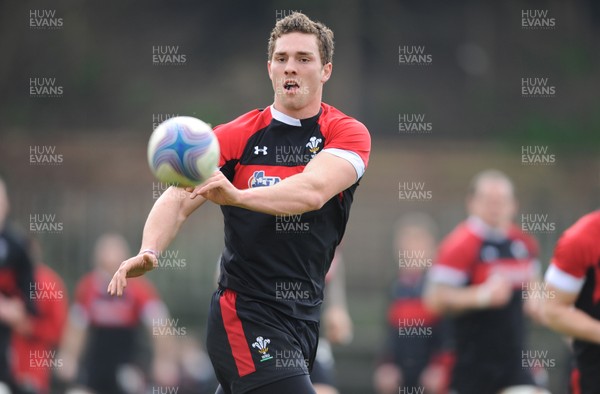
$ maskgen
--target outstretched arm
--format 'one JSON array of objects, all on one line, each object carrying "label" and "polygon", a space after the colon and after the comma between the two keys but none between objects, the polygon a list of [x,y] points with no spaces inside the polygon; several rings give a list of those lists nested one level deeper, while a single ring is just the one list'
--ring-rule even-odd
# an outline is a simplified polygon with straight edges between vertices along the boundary
[{"label": "outstretched arm", "polygon": [[161,196],[154,205],[145,223],[140,253],[123,262],[112,278],[107,290],[110,295],[122,295],[124,289],[127,285],[126,278],[140,276],[158,266],[158,254],[167,247],[174,238],[182,224],[191,213],[206,201],[204,198],[189,199],[190,193],[183,189],[175,187],[169,187]]},{"label": "outstretched arm", "polygon": [[492,276],[483,283],[478,285],[472,285],[464,287],[457,287],[440,283],[429,283],[424,295],[424,303],[434,312],[440,314],[455,314],[470,310],[494,308],[499,308],[505,305],[509,302],[512,295],[512,289],[510,284],[504,278]]},{"label": "outstretched arm", "polygon": [[181,226],[190,214],[206,201],[205,199],[193,200],[189,199],[190,193],[183,189],[175,187],[169,187],[156,202],[149,214],[144,227],[141,247],[140,251],[147,250],[152,250],[158,252],[166,249],[178,232]]},{"label": "outstretched arm", "polygon": [[58,368],[57,373],[60,379],[67,382],[71,382],[75,380],[80,362],[80,357],[84,348],[88,332],[88,319],[87,314],[81,305],[75,303],[71,309],[66,328],[63,333],[61,342],[59,348],[59,352],[58,359],[63,360],[63,368]]},{"label": "outstretched arm", "polygon": [[219,171],[215,172],[212,177],[193,191],[192,199],[203,197],[220,205],[230,205],[273,215],[286,215],[299,214],[320,209],[331,198],[349,187],[357,181],[357,173],[352,164],[345,159],[326,152],[321,152],[307,164],[303,172],[289,177],[272,186],[266,187],[251,188],[242,190],[238,189]]},{"label": "outstretched arm", "polygon": [[327,339],[334,344],[347,344],[352,340],[353,332],[353,327],[347,305],[345,271],[345,264],[339,248],[335,251],[334,261],[336,267],[331,267],[328,274],[331,274],[331,278],[327,284],[326,290],[325,305],[322,314],[322,324],[325,328],[325,334]]},{"label": "outstretched arm", "polygon": [[579,293],[572,293],[560,290],[552,285],[548,283],[548,291],[550,296],[544,298],[542,308],[545,324],[554,330],[569,336],[582,340],[600,344],[600,322],[581,310],[573,307]]}]

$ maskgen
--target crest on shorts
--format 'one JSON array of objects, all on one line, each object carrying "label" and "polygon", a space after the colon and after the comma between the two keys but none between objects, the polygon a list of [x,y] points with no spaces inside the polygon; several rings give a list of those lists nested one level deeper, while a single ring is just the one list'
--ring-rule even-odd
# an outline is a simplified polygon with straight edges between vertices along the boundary
[{"label": "crest on shorts", "polygon": [[258,349],[258,351],[261,355],[261,362],[269,360],[273,358],[268,352],[268,344],[271,342],[270,339],[264,338],[260,336],[256,338],[256,342],[252,343],[252,347]]}]

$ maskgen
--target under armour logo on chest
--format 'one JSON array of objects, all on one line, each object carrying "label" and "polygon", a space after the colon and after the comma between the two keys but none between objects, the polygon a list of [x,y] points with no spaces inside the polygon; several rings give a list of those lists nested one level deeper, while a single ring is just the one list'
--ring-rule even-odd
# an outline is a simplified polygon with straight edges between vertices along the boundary
[{"label": "under armour logo on chest", "polygon": [[267,155],[267,151],[268,147],[266,146],[261,147],[263,148],[259,148],[259,146],[254,146],[254,154],[257,155],[260,153],[262,153],[263,157],[265,155]]}]

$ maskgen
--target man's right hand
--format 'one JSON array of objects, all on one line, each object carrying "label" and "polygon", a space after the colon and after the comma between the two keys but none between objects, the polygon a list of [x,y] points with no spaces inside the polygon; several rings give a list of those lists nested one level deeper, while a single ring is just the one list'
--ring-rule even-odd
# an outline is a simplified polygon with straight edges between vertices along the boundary
[{"label": "man's right hand", "polygon": [[512,285],[505,277],[498,275],[492,275],[482,284],[477,288],[477,300],[479,308],[500,308],[506,305],[511,299],[513,295],[513,290]]},{"label": "man's right hand", "polygon": [[128,278],[140,276],[147,272],[152,270],[158,266],[158,260],[154,254],[146,252],[135,256],[123,262],[113,276],[108,286],[107,292],[111,295],[121,296],[123,293],[123,289],[127,286],[127,282],[126,278]]}]

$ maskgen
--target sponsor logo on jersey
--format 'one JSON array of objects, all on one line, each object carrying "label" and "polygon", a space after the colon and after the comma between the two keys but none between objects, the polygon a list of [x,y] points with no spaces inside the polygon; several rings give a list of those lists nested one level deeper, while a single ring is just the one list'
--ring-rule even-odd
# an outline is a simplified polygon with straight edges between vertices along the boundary
[{"label": "sponsor logo on jersey", "polygon": [[307,144],[305,146],[310,149],[308,150],[310,151],[312,156],[310,157],[314,157],[318,152],[321,148],[319,145],[322,141],[322,140],[323,139],[312,136],[309,140]]},{"label": "sponsor logo on jersey", "polygon": [[261,355],[261,359],[260,362],[263,362],[269,360],[273,358],[268,352],[269,350],[267,345],[271,342],[270,339],[264,338],[262,336],[258,336],[255,341],[252,345],[252,347],[258,349],[258,351]]},{"label": "sponsor logo on jersey", "polygon": [[254,146],[254,155],[259,155],[259,153],[263,155],[263,156],[267,155],[268,151],[267,153],[268,148],[267,146],[263,146],[261,149],[259,146]]},{"label": "sponsor logo on jersey", "polygon": [[488,263],[495,262],[499,259],[500,255],[500,250],[495,246],[491,245],[487,245],[482,248],[481,253],[481,259],[484,263]]},{"label": "sponsor logo on jersey", "polygon": [[510,250],[512,255],[517,259],[524,259],[530,256],[527,247],[523,241],[519,240],[514,240],[510,245]]},{"label": "sponsor logo on jersey", "polygon": [[251,188],[258,187],[271,186],[281,181],[281,177],[271,176],[266,176],[264,171],[255,171],[253,175],[249,178],[248,182],[248,186]]}]

